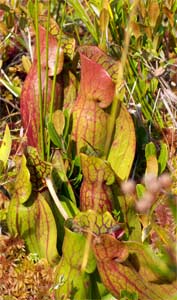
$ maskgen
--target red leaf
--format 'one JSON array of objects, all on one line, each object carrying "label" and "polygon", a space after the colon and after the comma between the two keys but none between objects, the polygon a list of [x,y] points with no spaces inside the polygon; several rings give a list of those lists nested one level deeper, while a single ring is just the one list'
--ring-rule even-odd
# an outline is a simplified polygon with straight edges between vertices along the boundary
[{"label": "red leaf", "polygon": [[[26,131],[28,145],[35,147],[40,151],[39,135],[40,126],[39,121],[40,117],[39,100],[38,78],[37,67],[37,59],[35,54],[33,63],[29,72],[25,80],[22,91],[20,101],[20,106],[22,121],[24,127]],[[42,94],[44,98],[45,92],[45,88],[46,66],[46,45],[45,43],[46,33],[45,29],[40,26],[39,29],[40,46],[41,54],[41,72],[42,90]],[[53,36],[49,34],[49,59],[48,63],[49,71],[49,75],[54,75],[54,67],[56,56],[56,52],[58,48],[57,41]],[[52,81],[49,77],[48,80],[47,106],[47,111],[48,111],[51,95]],[[61,88],[57,82],[56,86],[55,99],[55,108],[59,107],[58,106],[59,96]],[[62,67],[63,61],[63,56],[62,54],[60,60],[59,58],[58,72],[60,72]]]},{"label": "red leaf", "polygon": [[97,101],[99,106],[102,108],[109,106],[112,102],[114,94],[114,90],[115,86],[111,78],[107,72],[101,65],[82,54],[80,54],[81,60],[81,79],[80,94],[81,96],[80,101]]},{"label": "red leaf", "polygon": [[80,91],[74,106],[73,113],[73,128],[72,135],[77,144],[77,148],[78,152],[82,146],[83,146],[88,142],[95,148],[103,151],[106,137],[106,131],[108,114],[102,109],[107,107],[111,104],[114,95],[115,85],[110,76],[104,67],[102,66],[101,61],[103,56],[103,64],[105,61],[105,56],[107,59],[107,67],[112,67],[112,60],[109,66],[109,58],[100,50],[96,47],[87,47],[89,48],[80,49],[81,67],[81,74]]}]

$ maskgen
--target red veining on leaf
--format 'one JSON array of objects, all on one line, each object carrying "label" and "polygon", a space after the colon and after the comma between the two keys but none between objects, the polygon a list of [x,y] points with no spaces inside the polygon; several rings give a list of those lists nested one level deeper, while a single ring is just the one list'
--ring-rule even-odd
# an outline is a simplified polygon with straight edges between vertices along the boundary
[{"label": "red veining on leaf", "polygon": [[129,258],[129,252],[127,246],[125,242],[121,242],[117,240],[112,236],[108,234],[102,234],[93,239],[92,246],[97,262],[97,266],[103,283],[108,290],[116,297],[120,297],[121,290],[127,290],[133,292],[137,292],[140,300],[167,300],[168,295],[172,295],[176,293],[176,282],[171,284],[156,284],[148,281],[148,278],[146,278],[145,274],[140,272],[134,268]]},{"label": "red veining on leaf", "polygon": [[[38,140],[39,136],[39,121],[40,117],[39,100],[38,77],[37,66],[37,59],[35,54],[31,68],[25,80],[22,91],[20,101],[20,108],[22,120],[23,125],[26,131],[28,145],[35,146],[33,147],[39,148],[39,144],[40,144]],[[45,42],[46,36],[46,32],[44,28],[40,26],[39,29],[39,33],[41,56],[41,72],[42,90],[42,94],[44,100],[45,92],[46,64],[46,46]],[[50,76],[54,74],[54,67],[58,45],[57,40],[49,33],[49,59],[48,63],[49,73]],[[52,80],[48,78],[47,104],[47,112],[51,98]],[[55,99],[55,106],[57,109],[58,105],[59,97],[61,90],[59,83],[56,84]],[[63,63],[63,53],[61,53],[61,58],[57,70],[58,74],[61,71]]]},{"label": "red veining on leaf", "polygon": [[[80,90],[73,109],[73,123],[72,138],[76,141],[77,145],[77,151],[88,142],[95,148],[103,150],[106,137],[106,131],[108,114],[102,109],[108,107],[112,102],[114,94],[115,86],[110,76],[103,66],[96,61],[92,57],[87,57],[87,53],[82,53],[82,48],[80,49],[81,69],[81,75]],[[93,47],[93,51],[92,56],[95,50],[100,53],[100,56],[104,54],[102,51],[95,47]]]},{"label": "red veining on leaf", "polygon": [[81,162],[83,174],[83,180],[80,191],[80,207],[82,211],[88,210],[89,209],[93,209],[99,212],[111,211],[113,207],[113,195],[111,187],[107,181],[112,177],[112,181],[114,182],[114,175],[110,167],[102,160],[98,158],[81,154]]}]

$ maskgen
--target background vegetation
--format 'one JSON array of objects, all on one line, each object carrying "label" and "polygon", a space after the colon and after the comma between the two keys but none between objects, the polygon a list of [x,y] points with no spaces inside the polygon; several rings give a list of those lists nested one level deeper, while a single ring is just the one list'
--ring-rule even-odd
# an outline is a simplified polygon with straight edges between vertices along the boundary
[{"label": "background vegetation", "polygon": [[176,116],[177,96],[176,91],[177,79],[176,75],[177,65],[177,2],[173,0],[155,0],[113,1],[103,0],[81,1],[77,0],[59,1],[2,1],[0,8],[0,147],[0,300],[14,299],[74,299],[167,300],[177,299],[176,258],[176,243],[177,159],[176,155],[177,137],[177,120]]}]

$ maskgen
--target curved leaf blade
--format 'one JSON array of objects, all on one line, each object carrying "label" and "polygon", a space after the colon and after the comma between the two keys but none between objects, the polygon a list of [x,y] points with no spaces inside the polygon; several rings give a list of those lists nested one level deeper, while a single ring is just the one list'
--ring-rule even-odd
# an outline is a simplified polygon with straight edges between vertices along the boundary
[{"label": "curved leaf blade", "polygon": [[116,129],[114,139],[108,155],[108,160],[110,163],[112,168],[120,179],[124,180],[128,179],[131,169],[135,154],[136,142],[134,125],[131,117],[129,113],[126,109],[122,103],[120,110],[120,112],[116,121]]},{"label": "curved leaf blade", "polygon": [[7,124],[6,126],[3,138],[0,149],[0,159],[3,163],[4,167],[6,166],[10,153],[11,149],[12,141],[9,128]]}]

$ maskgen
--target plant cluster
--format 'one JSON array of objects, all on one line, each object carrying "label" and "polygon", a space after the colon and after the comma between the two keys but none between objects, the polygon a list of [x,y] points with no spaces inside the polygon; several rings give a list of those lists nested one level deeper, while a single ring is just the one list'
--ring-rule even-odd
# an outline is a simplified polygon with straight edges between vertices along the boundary
[{"label": "plant cluster", "polygon": [[0,1],[1,67],[0,87],[2,91],[0,100],[2,104],[0,160],[0,214],[1,228],[0,265],[1,269],[0,284],[1,299],[45,299],[66,300],[70,299],[127,300],[173,300],[177,298],[176,225],[177,178],[176,137],[176,39],[177,5],[176,1],[141,0],[129,1],[78,1],[30,1],[17,1]]}]

